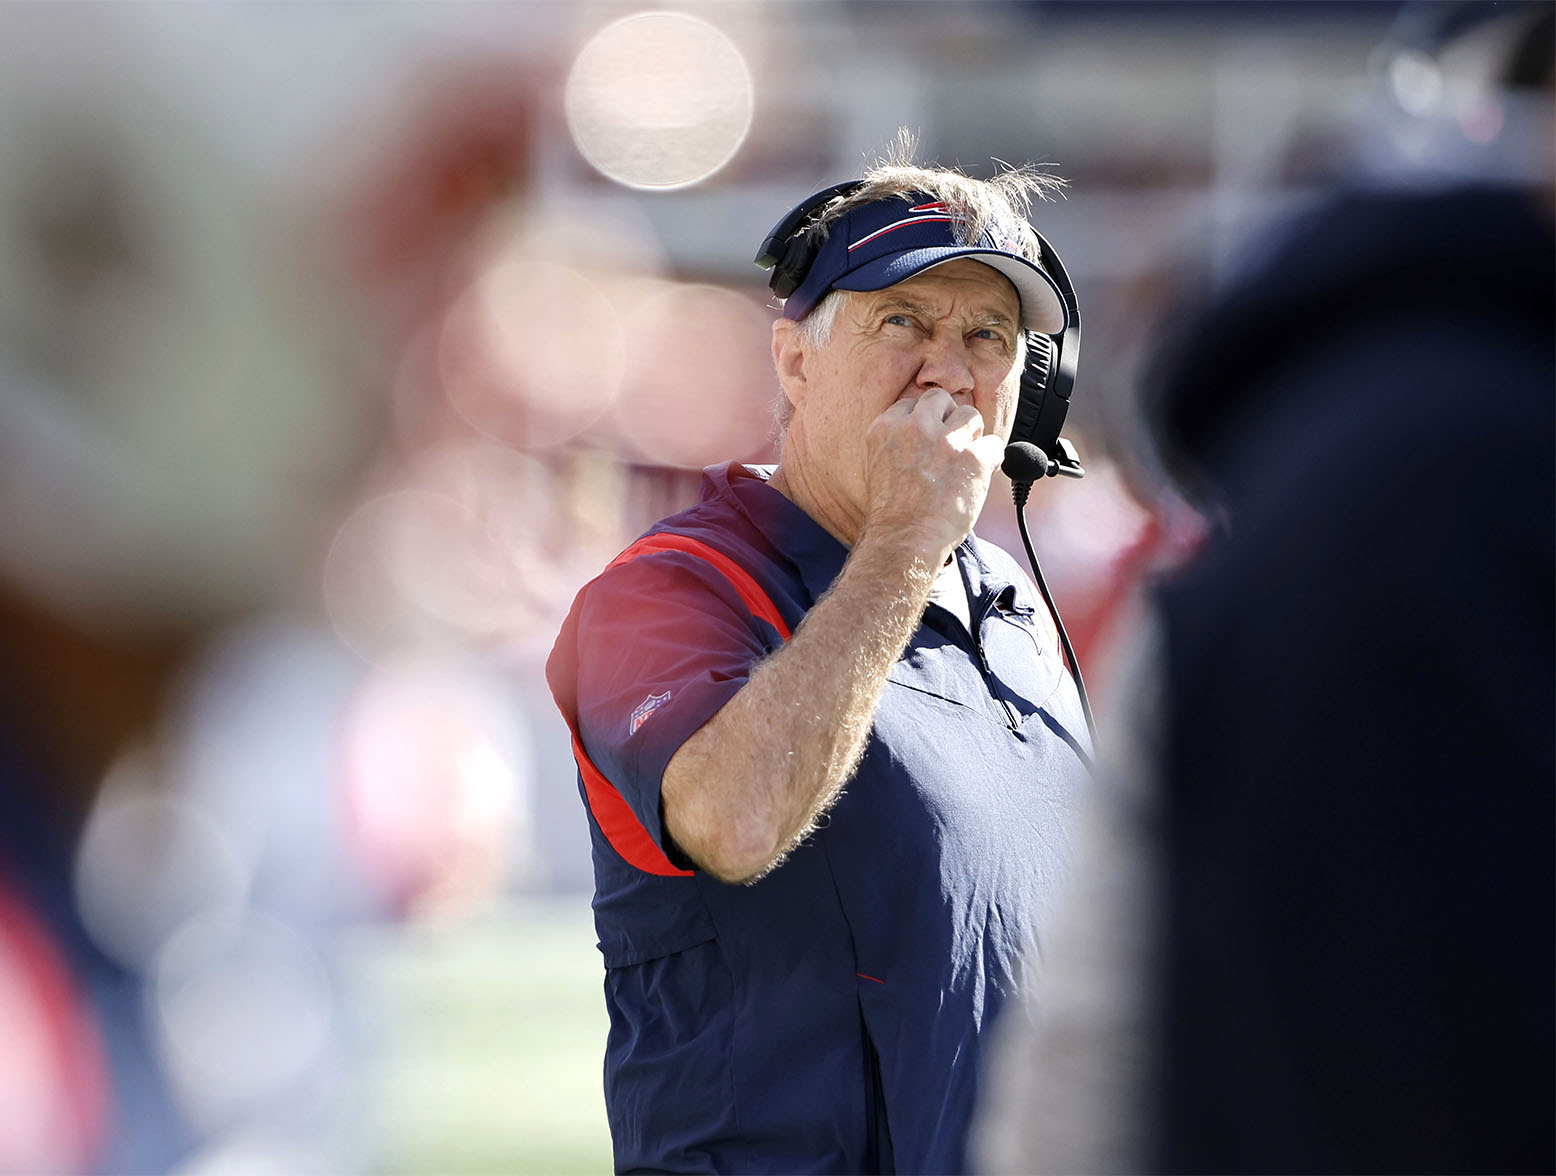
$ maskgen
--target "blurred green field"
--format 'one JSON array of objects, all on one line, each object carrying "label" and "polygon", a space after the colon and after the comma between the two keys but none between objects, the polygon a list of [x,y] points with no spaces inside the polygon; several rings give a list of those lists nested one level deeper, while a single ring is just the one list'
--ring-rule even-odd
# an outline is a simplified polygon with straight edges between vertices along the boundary
[{"label": "blurred green field", "polygon": [[600,1085],[607,1021],[601,994],[603,975],[587,896],[514,901],[472,923],[446,928],[382,928],[354,935],[343,962],[346,1003],[357,1041],[347,1145],[368,1171],[382,1173],[597,1173],[611,1170],[611,1156]]}]

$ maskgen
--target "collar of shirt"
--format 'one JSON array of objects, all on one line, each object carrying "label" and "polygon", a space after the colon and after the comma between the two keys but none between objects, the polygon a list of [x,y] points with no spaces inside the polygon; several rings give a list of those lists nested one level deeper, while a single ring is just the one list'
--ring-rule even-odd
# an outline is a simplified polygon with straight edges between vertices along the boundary
[{"label": "collar of shirt", "polygon": [[[784,495],[767,484],[774,466],[731,464],[706,469],[704,493],[728,500],[793,568],[810,597],[811,605],[829,588],[843,567],[850,550]],[[987,599],[1016,596],[1016,586],[992,567],[979,550],[974,536],[968,535],[954,552],[965,573],[974,614],[982,613]]]}]

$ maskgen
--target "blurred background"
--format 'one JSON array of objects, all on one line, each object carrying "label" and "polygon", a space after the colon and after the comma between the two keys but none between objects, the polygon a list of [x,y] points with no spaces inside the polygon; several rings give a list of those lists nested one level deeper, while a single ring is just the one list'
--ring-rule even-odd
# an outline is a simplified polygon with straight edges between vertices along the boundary
[{"label": "blurred background", "polygon": [[[590,1172],[610,1166],[599,1081],[605,1026],[591,920],[589,842],[565,734],[541,666],[574,592],[650,522],[693,501],[702,465],[771,458],[770,297],[750,258],[778,216],[810,192],[852,176],[904,126],[917,133],[921,157],[987,176],[998,160],[1048,163],[1071,186],[1034,215],[1078,286],[1087,333],[1069,433],[1089,470],[1085,481],[1040,484],[1029,508],[1040,553],[1104,713],[1111,660],[1142,581],[1192,547],[1199,528],[1144,443],[1135,392],[1145,346],[1187,272],[1216,274],[1248,227],[1312,198],[1356,158],[1384,168],[1430,146],[1380,126],[1412,115],[1493,154],[1504,129],[1497,110],[1453,91],[1425,57],[1387,42],[1398,3],[801,3],[756,0],[644,10],[617,3],[0,4],[0,1025],[0,1172]],[[1018,547],[1007,486],[995,486],[980,531]]]}]

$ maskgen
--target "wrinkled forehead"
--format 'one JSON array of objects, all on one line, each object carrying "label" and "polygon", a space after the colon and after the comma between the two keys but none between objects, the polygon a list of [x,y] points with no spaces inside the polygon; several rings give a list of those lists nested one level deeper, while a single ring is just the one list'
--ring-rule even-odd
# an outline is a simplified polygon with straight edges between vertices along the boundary
[{"label": "wrinkled forehead", "polygon": [[1005,274],[975,258],[962,257],[949,260],[929,267],[900,282],[871,293],[856,293],[854,297],[874,299],[881,303],[896,302],[913,303],[931,301],[955,305],[958,309],[985,317],[996,317],[1014,324],[1020,322],[1021,306],[1019,293],[1014,284]]}]

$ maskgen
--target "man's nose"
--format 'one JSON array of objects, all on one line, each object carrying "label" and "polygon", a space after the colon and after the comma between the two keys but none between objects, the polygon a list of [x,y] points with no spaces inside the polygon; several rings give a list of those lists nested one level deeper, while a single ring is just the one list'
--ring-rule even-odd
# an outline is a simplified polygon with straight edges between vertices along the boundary
[{"label": "man's nose", "polygon": [[921,390],[938,387],[952,394],[972,394],[974,380],[965,346],[960,339],[953,339],[938,333],[924,342],[921,364],[917,377],[917,383]]}]

